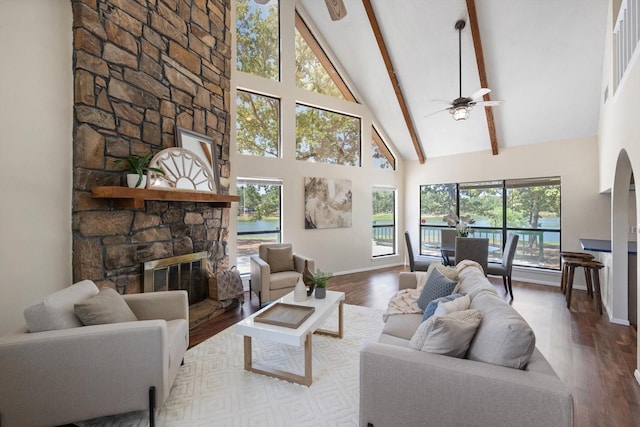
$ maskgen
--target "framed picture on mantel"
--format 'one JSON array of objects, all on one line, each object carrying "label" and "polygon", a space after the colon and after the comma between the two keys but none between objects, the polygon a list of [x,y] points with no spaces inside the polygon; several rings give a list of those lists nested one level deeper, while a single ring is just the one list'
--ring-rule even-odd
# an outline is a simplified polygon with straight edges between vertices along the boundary
[{"label": "framed picture on mantel", "polygon": [[199,157],[203,162],[209,166],[214,178],[215,184],[215,191],[219,193],[220,191],[219,176],[218,163],[217,146],[213,138],[196,132],[176,125],[175,133],[176,137],[176,145],[190,151]]}]

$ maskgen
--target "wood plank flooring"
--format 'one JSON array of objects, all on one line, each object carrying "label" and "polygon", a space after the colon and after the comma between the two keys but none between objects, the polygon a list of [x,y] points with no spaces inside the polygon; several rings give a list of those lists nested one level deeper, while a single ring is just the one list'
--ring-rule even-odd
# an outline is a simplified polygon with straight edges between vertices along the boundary
[{"label": "wood plank flooring", "polygon": [[[598,315],[594,301],[587,296],[586,292],[574,289],[571,310],[567,309],[564,296],[558,288],[513,281],[514,295],[513,307],[524,317],[534,330],[538,347],[573,394],[575,409],[575,426],[596,426],[635,427],[640,426],[640,387],[634,377],[636,366],[636,331],[632,328],[610,323],[605,315]],[[333,277],[328,288],[332,290],[343,291],[346,295],[345,303],[382,309],[386,308],[389,298],[397,291],[398,273],[406,270],[402,267],[397,267]],[[196,345],[256,311],[258,307],[256,295],[249,299],[246,293],[246,300],[243,306],[223,314],[201,325],[190,333],[191,345]],[[508,301],[500,278],[490,278],[499,294]]]}]

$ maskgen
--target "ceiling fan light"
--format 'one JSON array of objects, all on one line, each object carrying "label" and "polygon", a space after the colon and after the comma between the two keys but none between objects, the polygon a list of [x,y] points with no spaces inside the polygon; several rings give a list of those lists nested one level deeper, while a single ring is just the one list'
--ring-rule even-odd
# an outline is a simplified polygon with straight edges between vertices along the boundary
[{"label": "ceiling fan light", "polygon": [[450,111],[455,121],[462,121],[466,120],[469,116],[471,108],[470,108],[463,106],[459,106],[461,107],[457,107]]}]

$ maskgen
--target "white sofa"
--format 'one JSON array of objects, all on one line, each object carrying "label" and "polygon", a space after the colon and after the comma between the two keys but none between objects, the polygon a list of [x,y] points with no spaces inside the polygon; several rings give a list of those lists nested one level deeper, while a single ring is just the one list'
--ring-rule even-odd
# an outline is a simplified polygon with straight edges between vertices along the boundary
[{"label": "white sofa", "polygon": [[[422,321],[423,314],[396,314],[389,316],[378,342],[365,344],[360,351],[360,427],[395,427],[425,425],[442,426],[526,426],[571,427],[573,423],[573,400],[569,390],[562,382],[544,356],[535,348],[535,337],[519,314],[500,297],[478,267],[460,273],[457,292],[465,293],[471,300],[470,308],[481,312],[482,319],[464,359],[412,349],[408,344]],[[400,273],[400,289],[416,288],[416,273]],[[513,365],[521,368],[507,367],[500,364]]]},{"label": "white sofa", "polygon": [[[139,410],[150,409],[150,420],[153,421],[153,408],[161,405],[167,398],[188,346],[188,300],[186,291],[174,291],[140,294],[123,295],[124,301],[139,320],[130,322],[84,326],[74,317],[73,305],[99,293],[93,282],[83,281],[55,293],[26,310],[25,317],[31,316],[31,327],[42,331],[18,333],[0,337],[0,421],[2,427],[50,426],[76,422],[103,416]],[[52,330],[45,330],[48,324]]]}]

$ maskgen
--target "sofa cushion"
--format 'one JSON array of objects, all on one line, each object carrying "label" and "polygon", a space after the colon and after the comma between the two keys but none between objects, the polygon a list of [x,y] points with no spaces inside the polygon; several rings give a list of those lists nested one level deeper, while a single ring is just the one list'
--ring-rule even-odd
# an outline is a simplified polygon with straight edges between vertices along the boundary
[{"label": "sofa cushion", "polygon": [[286,247],[270,248],[267,249],[267,263],[269,264],[271,273],[275,273],[285,271],[295,271],[292,248],[293,247],[287,246]]},{"label": "sofa cushion", "polygon": [[388,317],[383,329],[382,334],[385,334],[407,340],[410,340],[419,326],[422,322],[422,314],[396,314]]},{"label": "sofa cushion", "polygon": [[465,294],[457,293],[453,294],[447,295],[443,297],[437,298],[431,301],[427,306],[424,311],[423,317],[423,321],[428,319],[435,314],[437,308],[439,303],[444,302],[449,302],[461,297]]},{"label": "sofa cushion", "polygon": [[84,301],[74,304],[74,310],[76,315],[85,326],[136,321],[138,320],[123,298],[118,292],[111,288],[103,287],[98,294]]},{"label": "sofa cushion", "polygon": [[471,310],[457,311],[444,316],[433,316],[419,326],[409,344],[410,348],[427,352],[462,358],[465,356],[476,331],[482,320],[482,315],[478,310]]},{"label": "sofa cushion", "polygon": [[450,301],[439,302],[435,311],[434,315],[439,316],[450,314],[457,311],[463,311],[469,309],[471,301],[469,297],[465,295]]},{"label": "sofa cushion", "polygon": [[480,293],[473,298],[470,307],[480,311],[483,316],[482,322],[469,348],[467,358],[474,360],[512,368],[524,369],[535,348],[535,336],[531,328],[523,318],[510,306],[498,297],[490,293]]},{"label": "sofa cushion", "polygon": [[467,261],[463,261],[459,266],[463,265],[465,268],[458,272],[458,282],[453,292],[454,293],[463,293],[469,296],[472,301],[478,293],[486,292],[497,295],[497,292],[491,283],[486,278],[480,267],[475,263],[471,264]]},{"label": "sofa cushion", "polygon": [[294,288],[296,284],[301,277],[301,274],[295,271],[283,271],[270,275],[270,283],[269,288],[272,290],[276,290],[290,288]]},{"label": "sofa cushion", "polygon": [[23,314],[30,332],[65,329],[82,326],[81,322],[74,313],[74,304],[89,298],[98,294],[99,291],[96,285],[90,280],[84,280],[47,296],[41,301],[25,309]]},{"label": "sofa cushion", "polygon": [[451,294],[457,282],[448,278],[441,273],[438,269],[434,269],[428,277],[423,289],[418,300],[418,306],[424,311],[432,300]]}]

